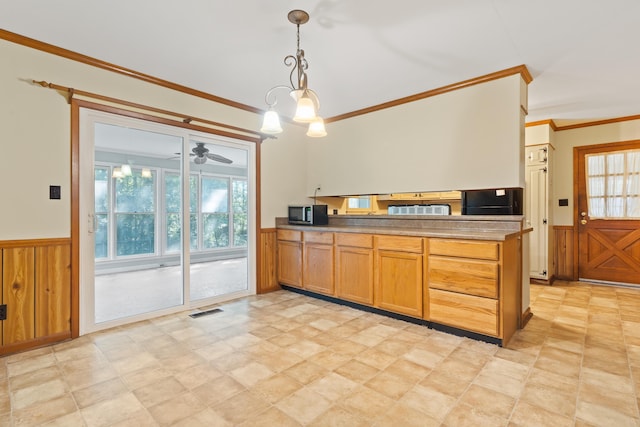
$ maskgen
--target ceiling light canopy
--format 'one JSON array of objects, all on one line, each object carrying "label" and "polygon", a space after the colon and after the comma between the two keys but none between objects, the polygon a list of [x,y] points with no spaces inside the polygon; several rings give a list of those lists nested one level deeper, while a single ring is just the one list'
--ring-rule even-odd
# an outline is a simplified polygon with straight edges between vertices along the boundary
[{"label": "ceiling light canopy", "polygon": [[[309,14],[302,10],[291,10],[288,15],[288,20],[297,26],[297,48],[295,56],[290,54],[284,58],[285,65],[292,68],[290,74],[290,86],[284,85],[279,85],[272,88],[265,94],[265,101],[269,108],[264,117],[261,132],[268,134],[275,134],[283,132],[278,114],[274,109],[277,99],[274,93],[277,89],[287,89],[297,105],[293,120],[302,123],[309,123],[308,136],[313,137],[319,137],[326,136],[326,132],[323,119],[318,116],[319,102],[316,93],[307,87],[307,72],[308,64],[304,56],[304,50],[300,49],[300,25],[309,21]],[[297,77],[294,83],[294,73]]]}]

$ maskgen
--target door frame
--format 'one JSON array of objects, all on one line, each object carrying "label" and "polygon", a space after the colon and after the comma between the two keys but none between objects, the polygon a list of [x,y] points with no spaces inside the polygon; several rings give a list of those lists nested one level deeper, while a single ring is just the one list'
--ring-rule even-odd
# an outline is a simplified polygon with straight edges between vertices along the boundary
[{"label": "door frame", "polygon": [[261,273],[261,219],[261,160],[260,149],[263,139],[209,127],[192,124],[190,119],[180,121],[156,116],[142,112],[127,110],[119,107],[71,98],[69,102],[71,107],[71,202],[70,223],[71,235],[71,337],[76,338],[80,336],[80,225],[80,109],[84,108],[176,127],[207,133],[254,143],[255,147],[255,209],[254,230],[255,236],[253,252],[254,256],[253,263],[249,268],[253,268],[255,272],[255,282],[249,286],[257,291]]},{"label": "door frame", "polygon": [[611,151],[617,151],[629,149],[640,149],[640,140],[631,140],[616,142],[604,143],[589,145],[577,146],[573,148],[573,231],[573,280],[579,280],[579,274],[580,258],[579,235],[580,208],[579,203],[579,187],[580,179],[585,177],[579,176],[580,160],[586,152]]}]

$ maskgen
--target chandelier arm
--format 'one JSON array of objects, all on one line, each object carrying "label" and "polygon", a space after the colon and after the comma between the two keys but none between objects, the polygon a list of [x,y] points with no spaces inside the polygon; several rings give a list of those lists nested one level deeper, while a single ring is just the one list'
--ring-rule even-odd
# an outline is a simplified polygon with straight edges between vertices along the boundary
[{"label": "chandelier arm", "polygon": [[[266,94],[265,95],[265,103],[266,103],[268,107],[272,108],[273,107],[277,104],[277,98],[273,93],[275,90],[280,89],[286,89],[291,92],[292,88],[286,85],[277,85],[268,90]],[[270,103],[269,99],[273,99]]]}]

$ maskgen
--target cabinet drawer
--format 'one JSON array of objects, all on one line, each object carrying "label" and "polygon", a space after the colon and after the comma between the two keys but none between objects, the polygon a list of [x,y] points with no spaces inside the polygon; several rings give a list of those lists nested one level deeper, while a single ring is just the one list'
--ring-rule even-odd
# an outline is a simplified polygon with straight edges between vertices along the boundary
[{"label": "cabinet drawer", "polygon": [[416,237],[392,236],[377,236],[375,237],[377,244],[377,249],[384,250],[389,250],[405,252],[422,253],[423,251],[423,239]]},{"label": "cabinet drawer", "polygon": [[430,320],[439,323],[492,336],[499,337],[499,327],[498,304],[497,300],[445,291],[434,289],[429,289],[430,305]]},{"label": "cabinet drawer", "polygon": [[333,244],[333,240],[334,236],[333,232],[303,232],[303,238],[304,242],[309,243]]},{"label": "cabinet drawer", "polygon": [[278,229],[277,232],[277,240],[296,241],[301,241],[302,233],[301,231],[294,230],[290,230]]},{"label": "cabinet drawer", "polygon": [[429,274],[429,287],[485,297],[494,298],[498,298],[498,281],[499,271],[497,262],[493,261],[489,261],[453,258],[446,258],[438,256],[429,256],[428,268]]},{"label": "cabinet drawer", "polygon": [[495,260],[499,260],[499,243],[495,242],[475,241],[449,240],[447,239],[429,239],[429,254],[438,255]]},{"label": "cabinet drawer", "polygon": [[340,246],[345,246],[365,248],[373,248],[373,236],[368,234],[341,233],[335,233],[336,244]]}]

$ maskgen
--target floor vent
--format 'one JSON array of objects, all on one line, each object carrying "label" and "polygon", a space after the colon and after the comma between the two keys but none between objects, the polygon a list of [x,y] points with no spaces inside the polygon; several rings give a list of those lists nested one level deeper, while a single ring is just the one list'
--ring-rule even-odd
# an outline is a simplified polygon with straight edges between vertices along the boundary
[{"label": "floor vent", "polygon": [[189,317],[193,318],[197,318],[211,314],[217,313],[218,312],[222,312],[222,309],[218,308],[213,308],[215,309],[212,309],[195,313],[190,314]]}]

